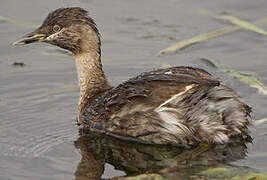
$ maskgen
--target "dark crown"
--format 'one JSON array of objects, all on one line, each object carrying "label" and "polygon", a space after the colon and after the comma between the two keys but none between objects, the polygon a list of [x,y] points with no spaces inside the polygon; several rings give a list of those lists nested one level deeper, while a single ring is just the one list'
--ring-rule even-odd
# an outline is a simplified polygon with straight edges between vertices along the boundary
[{"label": "dark crown", "polygon": [[97,34],[99,34],[99,32],[94,21],[91,17],[88,16],[88,11],[85,10],[79,7],[69,7],[67,8],[60,8],[55,10],[48,14],[48,15],[41,26],[42,27],[51,26],[56,25],[56,24],[61,26],[62,27],[68,27],[74,24],[85,24],[90,25]]}]

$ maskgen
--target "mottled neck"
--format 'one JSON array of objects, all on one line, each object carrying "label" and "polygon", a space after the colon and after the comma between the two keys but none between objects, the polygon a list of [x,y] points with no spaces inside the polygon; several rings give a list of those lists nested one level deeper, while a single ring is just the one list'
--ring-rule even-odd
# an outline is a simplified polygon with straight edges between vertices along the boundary
[{"label": "mottled neck", "polygon": [[97,52],[87,52],[78,54],[75,55],[76,59],[76,65],[77,69],[80,88],[80,96],[78,112],[78,116],[81,115],[87,103],[98,94],[107,90],[110,89],[110,85],[109,85],[102,69],[102,63],[101,65],[100,54]]}]

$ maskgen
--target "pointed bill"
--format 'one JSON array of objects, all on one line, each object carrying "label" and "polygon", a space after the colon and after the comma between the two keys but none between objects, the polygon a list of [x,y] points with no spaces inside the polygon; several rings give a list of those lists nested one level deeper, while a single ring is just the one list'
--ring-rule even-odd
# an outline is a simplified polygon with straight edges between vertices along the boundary
[{"label": "pointed bill", "polygon": [[36,42],[42,42],[46,41],[46,35],[44,34],[38,34],[34,32],[32,33],[31,33],[27,35],[21,39],[17,41],[12,44],[14,46],[19,46],[28,44]]}]

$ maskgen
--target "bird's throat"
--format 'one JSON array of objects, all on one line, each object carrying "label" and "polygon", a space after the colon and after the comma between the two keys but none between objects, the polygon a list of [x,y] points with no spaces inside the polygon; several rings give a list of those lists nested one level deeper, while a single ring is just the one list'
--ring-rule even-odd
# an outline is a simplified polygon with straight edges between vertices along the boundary
[{"label": "bird's throat", "polygon": [[85,52],[87,53],[83,53],[77,54],[75,55],[78,77],[80,89],[80,96],[78,110],[78,118],[81,114],[82,116],[83,111],[86,106],[86,104],[90,103],[90,100],[100,93],[102,93],[106,91],[111,88],[107,81],[107,80],[102,69],[101,59],[100,58],[100,54],[96,52],[95,53],[91,53]]}]

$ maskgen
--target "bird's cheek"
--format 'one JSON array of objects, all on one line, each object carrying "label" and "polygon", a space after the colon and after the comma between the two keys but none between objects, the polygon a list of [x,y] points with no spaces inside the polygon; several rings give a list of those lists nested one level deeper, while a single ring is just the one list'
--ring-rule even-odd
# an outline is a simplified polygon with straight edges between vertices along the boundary
[{"label": "bird's cheek", "polygon": [[60,40],[64,39],[65,31],[64,29],[60,30],[62,31],[56,32],[47,36],[46,41],[47,42],[53,44],[55,43],[53,42],[62,41]]},{"label": "bird's cheek", "polygon": [[58,35],[59,34],[55,33],[50,35],[46,38],[46,42],[51,43],[57,40],[58,39]]}]

